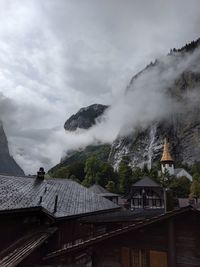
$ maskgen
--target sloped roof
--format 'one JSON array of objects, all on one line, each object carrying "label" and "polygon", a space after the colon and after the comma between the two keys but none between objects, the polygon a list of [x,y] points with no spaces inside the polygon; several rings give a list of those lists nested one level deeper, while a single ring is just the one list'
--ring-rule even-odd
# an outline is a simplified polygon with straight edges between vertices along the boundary
[{"label": "sloped roof", "polygon": [[170,153],[170,145],[166,138],[165,137],[164,146],[163,153],[162,155],[161,162],[173,162],[173,160]]},{"label": "sloped roof", "polygon": [[117,196],[119,195],[110,192],[101,186],[97,184],[92,185],[91,187],[87,188],[92,192],[101,196],[106,196],[104,197],[109,196],[107,197],[112,196]]},{"label": "sloped roof", "polygon": [[45,256],[44,260],[47,260],[62,256],[68,253],[71,253],[71,251],[74,251],[88,247],[100,242],[110,239],[114,237],[122,235],[130,231],[134,231],[155,223],[163,221],[170,218],[173,218],[182,214],[190,212],[193,212],[199,215],[200,215],[199,211],[194,209],[190,206],[189,206],[181,208],[175,210],[160,214],[150,218],[144,219],[143,221],[133,222],[132,224],[126,225],[122,227],[91,238],[87,240],[82,241],[77,245],[78,244],[73,245],[51,252]]},{"label": "sloped roof", "polygon": [[121,222],[139,221],[159,215],[164,213],[164,209],[160,208],[162,209],[142,209],[131,211],[133,210],[122,210],[110,212],[109,213],[93,215],[84,217],[78,220],[82,221],[80,222],[89,223],[99,223],[106,222],[104,223],[113,222]]},{"label": "sloped roof", "polygon": [[174,169],[174,173],[176,176],[179,172],[183,171],[189,174],[190,175],[185,169],[181,168],[178,168]]},{"label": "sloped roof", "polygon": [[146,176],[140,180],[134,184],[133,183],[133,187],[161,187],[159,184],[154,181],[149,177]]},{"label": "sloped roof", "polygon": [[57,229],[55,228],[49,228],[45,229],[39,229],[34,232],[30,234],[28,234],[22,237],[18,240],[11,244],[11,246],[0,252],[0,267],[13,267],[18,266],[19,263],[23,261],[26,257],[32,253],[54,233]]},{"label": "sloped roof", "polygon": [[[41,180],[34,178],[21,177],[7,176],[0,176],[0,211],[5,210],[12,210],[37,207],[42,207],[45,209],[55,217],[62,217],[79,215],[84,214],[106,210],[115,209],[119,208],[119,206],[112,202],[102,197],[95,194],[83,186],[74,181],[66,179],[49,179]],[[55,200],[57,194],[58,198],[57,209],[54,213]]]}]

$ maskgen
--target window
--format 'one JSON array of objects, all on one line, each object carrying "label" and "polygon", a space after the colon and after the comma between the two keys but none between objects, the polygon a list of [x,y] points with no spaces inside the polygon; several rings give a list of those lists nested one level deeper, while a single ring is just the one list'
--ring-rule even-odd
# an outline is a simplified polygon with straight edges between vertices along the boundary
[{"label": "window", "polygon": [[167,267],[167,253],[163,251],[148,250],[142,249],[135,249],[127,247],[122,247],[121,253],[122,251],[121,258],[121,266],[124,267]]},{"label": "window", "polygon": [[131,267],[147,267],[147,254],[146,250],[132,249],[132,263]]},{"label": "window", "polygon": [[123,247],[122,250],[122,267],[147,267],[147,251],[145,250],[138,249],[134,249]]}]

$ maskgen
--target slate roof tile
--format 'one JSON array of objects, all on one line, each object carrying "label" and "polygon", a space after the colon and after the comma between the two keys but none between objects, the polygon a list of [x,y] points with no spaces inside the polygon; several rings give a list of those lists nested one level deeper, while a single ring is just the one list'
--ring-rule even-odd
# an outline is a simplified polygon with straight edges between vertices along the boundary
[{"label": "slate roof tile", "polygon": [[[119,206],[112,202],[104,198],[93,193],[83,186],[74,181],[66,179],[49,179],[41,180],[34,178],[23,177],[5,176],[0,175],[0,210],[8,210],[41,206],[51,213],[56,217],[72,216],[87,213],[119,208]],[[57,211],[54,213],[55,198],[57,194],[58,196]],[[42,197],[42,201],[40,204],[40,197]]]}]

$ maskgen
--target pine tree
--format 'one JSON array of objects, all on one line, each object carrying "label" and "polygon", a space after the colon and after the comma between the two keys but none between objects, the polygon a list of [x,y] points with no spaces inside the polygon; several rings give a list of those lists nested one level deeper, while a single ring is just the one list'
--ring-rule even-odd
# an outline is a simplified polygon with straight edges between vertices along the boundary
[{"label": "pine tree", "polygon": [[120,193],[128,193],[130,190],[131,186],[133,182],[132,174],[132,170],[130,166],[129,165],[129,161],[127,157],[123,157],[119,165],[118,173],[119,177],[119,189]]}]

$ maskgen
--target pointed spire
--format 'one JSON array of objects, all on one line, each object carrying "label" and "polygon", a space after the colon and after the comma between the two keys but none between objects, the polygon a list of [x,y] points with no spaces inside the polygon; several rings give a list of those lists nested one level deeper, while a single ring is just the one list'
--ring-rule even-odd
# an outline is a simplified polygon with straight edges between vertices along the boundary
[{"label": "pointed spire", "polygon": [[167,138],[165,138],[164,143],[164,147],[162,156],[161,161],[162,162],[167,162],[165,161],[173,162],[173,160],[170,153],[170,144],[167,140]]}]

